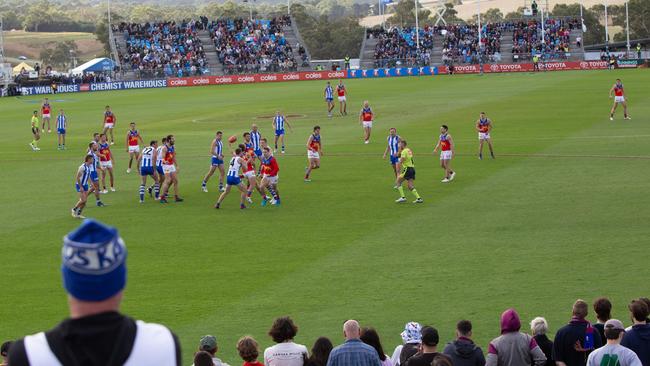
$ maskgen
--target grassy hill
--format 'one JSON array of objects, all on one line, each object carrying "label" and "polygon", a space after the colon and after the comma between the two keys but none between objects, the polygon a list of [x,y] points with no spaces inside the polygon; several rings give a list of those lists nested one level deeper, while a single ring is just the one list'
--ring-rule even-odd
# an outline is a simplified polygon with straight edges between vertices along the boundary
[{"label": "grassy hill", "polygon": [[78,59],[79,63],[84,62],[96,57],[102,56],[104,53],[102,42],[98,41],[93,33],[71,32],[36,32],[14,31],[9,31],[4,33],[4,47],[5,53],[10,63],[14,64],[21,61],[17,58],[23,56],[27,57],[27,63],[32,64],[35,62],[40,62],[39,56],[42,48],[52,47],[58,42],[62,42],[71,40],[75,42],[79,50]]}]

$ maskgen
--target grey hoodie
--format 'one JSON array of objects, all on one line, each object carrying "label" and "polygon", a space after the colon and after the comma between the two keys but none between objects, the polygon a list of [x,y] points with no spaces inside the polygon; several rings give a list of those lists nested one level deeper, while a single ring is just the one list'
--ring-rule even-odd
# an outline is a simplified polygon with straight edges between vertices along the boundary
[{"label": "grey hoodie", "polygon": [[518,314],[514,309],[508,309],[501,315],[501,336],[492,340],[489,344],[487,360],[486,366],[521,366],[526,365],[543,366],[546,361],[546,357],[541,349],[537,344],[534,338],[529,335],[519,332],[521,324]]}]

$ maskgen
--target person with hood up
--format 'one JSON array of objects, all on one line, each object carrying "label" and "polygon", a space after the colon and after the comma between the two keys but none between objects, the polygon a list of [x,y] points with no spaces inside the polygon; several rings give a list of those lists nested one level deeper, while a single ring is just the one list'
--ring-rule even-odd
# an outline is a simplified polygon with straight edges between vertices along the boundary
[{"label": "person with hood up", "polygon": [[468,320],[462,320],[457,323],[456,331],[457,339],[447,344],[443,352],[443,353],[451,358],[454,366],[485,366],[486,361],[481,348],[472,341],[472,323]]},{"label": "person with hood up", "polygon": [[519,332],[521,326],[521,322],[518,313],[513,309],[507,309],[501,316],[501,335],[490,342],[488,347],[487,366],[517,366],[526,365],[543,366],[546,361],[546,357],[538,345],[534,338],[527,334]]}]

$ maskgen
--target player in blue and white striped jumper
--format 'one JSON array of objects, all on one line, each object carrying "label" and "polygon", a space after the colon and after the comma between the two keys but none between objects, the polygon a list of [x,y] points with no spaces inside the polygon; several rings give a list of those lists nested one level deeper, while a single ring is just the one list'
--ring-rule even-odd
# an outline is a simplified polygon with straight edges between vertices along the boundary
[{"label": "player in blue and white striped jumper", "polygon": [[76,204],[71,211],[72,217],[77,218],[86,218],[81,215],[83,208],[85,207],[89,190],[88,182],[90,177],[90,166],[93,161],[93,157],[87,154],[84,159],[84,163],[80,165],[75,176],[75,186],[76,190],[79,194],[79,200]]},{"label": "player in blue and white striped jumper", "polygon": [[58,150],[64,150],[65,148],[65,140],[67,124],[67,118],[64,113],[64,109],[60,109],[59,114],[57,117],[56,121],[58,141]]},{"label": "player in blue and white striped jumper", "polygon": [[157,153],[157,140],[152,140],[149,146],[144,148],[138,158],[138,166],[140,167],[141,183],[139,190],[140,203],[144,203],[145,190],[146,184],[147,176],[151,176],[157,186],[158,182],[157,173],[154,165],[156,161]]},{"label": "player in blue and white striped jumper", "polygon": [[222,131],[217,131],[215,137],[212,142],[210,147],[211,161],[211,165],[209,170],[204,177],[202,184],[202,191],[207,193],[207,182],[218,168],[220,173],[219,182],[219,191],[222,192],[224,191],[224,183],[225,171],[224,166],[223,143],[222,139],[223,135]]},{"label": "player in blue and white striped jumper", "polygon": [[260,144],[261,140],[261,134],[258,129],[258,127],[256,124],[252,124],[251,128],[250,137],[255,156],[259,159],[261,160],[262,154],[262,148]]},{"label": "player in blue and white striped jumper", "polygon": [[324,90],[324,97],[328,107],[328,117],[332,118],[332,111],[334,108],[333,96],[334,92],[330,82],[328,81],[326,86]]},{"label": "player in blue and white striped jumper", "polygon": [[386,157],[389,153],[390,163],[392,166],[396,178],[398,174],[397,164],[399,161],[399,142],[401,138],[397,135],[396,128],[393,127],[389,129],[389,135],[387,138],[387,145],[382,159],[386,159]]},{"label": "player in blue and white striped jumper", "polygon": [[273,119],[273,127],[275,131],[275,152],[277,152],[278,146],[278,140],[281,139],[281,149],[282,147],[281,153],[284,154],[285,152],[285,143],[284,139],[285,133],[285,125],[291,130],[293,130],[291,126],[284,115],[277,110],[276,115]]}]

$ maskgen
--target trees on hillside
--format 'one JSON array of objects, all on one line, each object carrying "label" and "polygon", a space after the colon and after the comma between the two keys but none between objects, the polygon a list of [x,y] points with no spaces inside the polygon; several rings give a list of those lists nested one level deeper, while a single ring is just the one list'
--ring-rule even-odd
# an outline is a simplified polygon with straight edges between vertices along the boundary
[{"label": "trees on hillside", "polygon": [[[415,2],[412,0],[400,0],[394,7],[394,11],[388,21],[392,24],[398,25],[402,27],[408,27],[415,26]],[[431,11],[427,9],[423,9],[421,5],[418,5],[418,19],[421,24],[425,24],[429,19]]]}]

